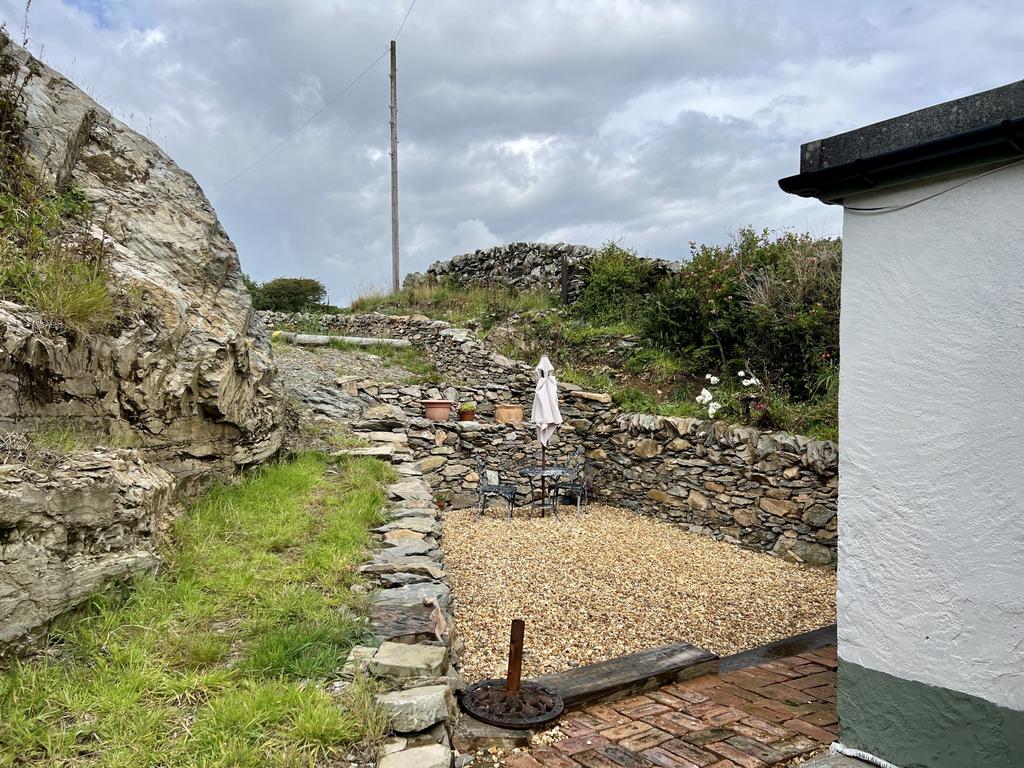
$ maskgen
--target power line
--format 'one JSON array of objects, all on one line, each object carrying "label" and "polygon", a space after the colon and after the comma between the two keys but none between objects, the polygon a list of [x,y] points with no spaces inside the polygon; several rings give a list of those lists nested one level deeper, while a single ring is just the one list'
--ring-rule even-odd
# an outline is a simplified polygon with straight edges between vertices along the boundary
[{"label": "power line", "polygon": [[330,107],[367,74],[389,53],[386,48],[375,60],[333,97],[324,104],[324,106],[300,124],[280,141],[245,168],[230,178],[214,190],[219,192],[247,173],[274,153],[294,137]]},{"label": "power line", "polygon": [[926,196],[907,203],[873,207],[865,207],[843,206],[844,210],[856,213],[871,214],[881,214],[905,210],[943,195],[989,175],[1024,163],[1024,158],[1007,165],[1002,165],[968,178],[953,185]]},{"label": "power line", "polygon": [[[243,169],[217,187],[215,191],[219,192],[246,174],[277,151],[328,109],[353,87],[380,62],[383,58],[389,54],[389,48],[385,48],[383,52],[340,91],[331,98],[318,110],[294,129],[276,144]],[[395,36],[396,40],[404,27],[417,1],[412,1]]]},{"label": "power line", "polygon": [[413,0],[403,19],[398,29],[393,38],[395,40],[397,40],[405,26],[406,23],[415,5],[417,0]]}]

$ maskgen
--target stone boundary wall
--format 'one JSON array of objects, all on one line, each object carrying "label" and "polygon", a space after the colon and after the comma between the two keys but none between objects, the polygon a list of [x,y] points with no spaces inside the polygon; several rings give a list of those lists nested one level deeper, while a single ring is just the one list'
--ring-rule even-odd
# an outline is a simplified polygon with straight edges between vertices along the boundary
[{"label": "stone boundary wall", "polygon": [[[838,447],[832,442],[706,420],[622,413],[607,394],[585,392],[567,382],[559,384],[564,422],[552,451],[555,457],[582,444],[590,458],[596,499],[686,526],[689,530],[800,561],[825,564],[836,560]],[[488,469],[498,470],[503,479],[516,480],[516,469],[540,458],[530,425],[497,425],[490,417],[495,402],[509,401],[522,404],[528,418],[533,388],[532,367],[505,358],[467,331],[421,317],[397,317],[375,314],[324,317],[323,332],[408,339],[428,356],[444,378],[452,383],[456,400],[477,400],[479,423],[433,423],[422,418],[421,398],[438,394],[425,387],[374,387],[368,394],[380,402],[399,407],[411,420],[407,435],[410,447],[436,492],[461,507],[475,503],[477,451],[483,451]],[[310,317],[267,314],[270,327],[310,321]]]},{"label": "stone boundary wall", "polygon": [[[403,286],[407,288],[429,283],[439,283],[451,280],[462,286],[477,287],[503,287],[519,291],[546,290],[554,294],[560,293],[562,256],[566,257],[569,282],[569,298],[573,301],[585,285],[588,262],[598,253],[597,249],[582,245],[518,242],[463,254],[444,261],[437,261],[430,265],[425,273],[411,273],[404,279]],[[678,271],[680,263],[662,260],[646,259],[653,265],[655,276],[663,276]]]}]

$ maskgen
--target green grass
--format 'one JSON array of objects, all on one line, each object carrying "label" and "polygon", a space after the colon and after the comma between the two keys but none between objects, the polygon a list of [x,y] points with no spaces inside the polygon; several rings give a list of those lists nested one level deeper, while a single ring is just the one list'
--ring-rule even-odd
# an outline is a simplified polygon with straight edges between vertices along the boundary
[{"label": "green grass", "polygon": [[444,283],[440,284],[427,284],[391,293],[371,294],[355,299],[349,308],[351,312],[363,312],[378,311],[391,314],[405,314],[418,313],[434,319],[444,320],[457,326],[465,326],[471,323],[479,323],[483,329],[487,330],[513,314],[551,309],[557,306],[557,298],[546,291],[515,291],[489,288],[470,288]]},{"label": "green grass", "polygon": [[369,458],[343,462],[339,479],[327,475],[327,460],[309,453],[289,463],[263,468],[239,486],[214,489],[175,523],[174,547],[161,574],[137,578],[126,596],[109,591],[95,597],[82,614],[57,631],[46,654],[14,664],[0,679],[0,766],[100,766],[119,768],[151,766],[299,766],[338,764],[351,745],[380,737],[385,725],[364,683],[333,700],[319,683],[339,669],[352,645],[362,638],[361,605],[349,590],[373,525],[386,499],[381,485],[393,477],[390,467]]},{"label": "green grass", "polygon": [[[86,221],[92,209],[82,193],[72,187],[58,190],[42,179],[26,155],[23,139],[26,127],[23,83],[17,79],[17,67],[10,67],[8,61],[0,60],[0,298],[27,306],[38,311],[54,330],[65,333],[92,333],[110,330],[121,320],[138,311],[141,301],[116,285],[108,268],[106,247],[87,232]],[[6,40],[0,31],[0,44]]]},{"label": "green grass", "polygon": [[369,346],[354,345],[340,340],[331,340],[330,347],[334,349],[345,351],[359,351],[373,354],[385,360],[414,374],[417,383],[426,384],[435,384],[441,382],[441,377],[434,366],[419,349],[411,346],[407,347],[397,347],[381,344],[376,344]]}]

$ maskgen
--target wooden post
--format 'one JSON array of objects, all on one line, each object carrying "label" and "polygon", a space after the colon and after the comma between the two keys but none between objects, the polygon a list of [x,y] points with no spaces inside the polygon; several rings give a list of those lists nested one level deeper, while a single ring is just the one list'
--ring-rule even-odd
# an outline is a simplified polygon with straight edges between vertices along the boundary
[{"label": "wooden post", "polygon": [[561,297],[561,305],[566,307],[569,303],[569,281],[567,256],[563,253],[561,256],[561,273],[560,277]]},{"label": "wooden post", "polygon": [[525,621],[518,619],[514,619],[511,626],[509,659],[505,690],[509,693],[516,693],[520,690],[524,644]]},{"label": "wooden post", "polygon": [[397,127],[397,70],[396,41],[392,40],[390,44],[390,85],[391,171],[391,223],[392,245],[392,291],[397,292],[400,288],[398,194],[398,150]]}]

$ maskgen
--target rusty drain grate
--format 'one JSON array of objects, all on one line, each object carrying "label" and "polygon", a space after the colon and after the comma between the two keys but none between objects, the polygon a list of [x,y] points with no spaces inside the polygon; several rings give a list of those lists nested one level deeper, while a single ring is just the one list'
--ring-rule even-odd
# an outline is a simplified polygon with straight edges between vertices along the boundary
[{"label": "rusty drain grate", "polygon": [[477,719],[488,724],[511,729],[528,729],[548,723],[558,718],[564,710],[564,703],[560,695],[535,683],[521,681],[521,677],[525,624],[522,619],[512,621],[507,679],[489,679],[474,684],[461,694],[460,701],[464,710]]}]

